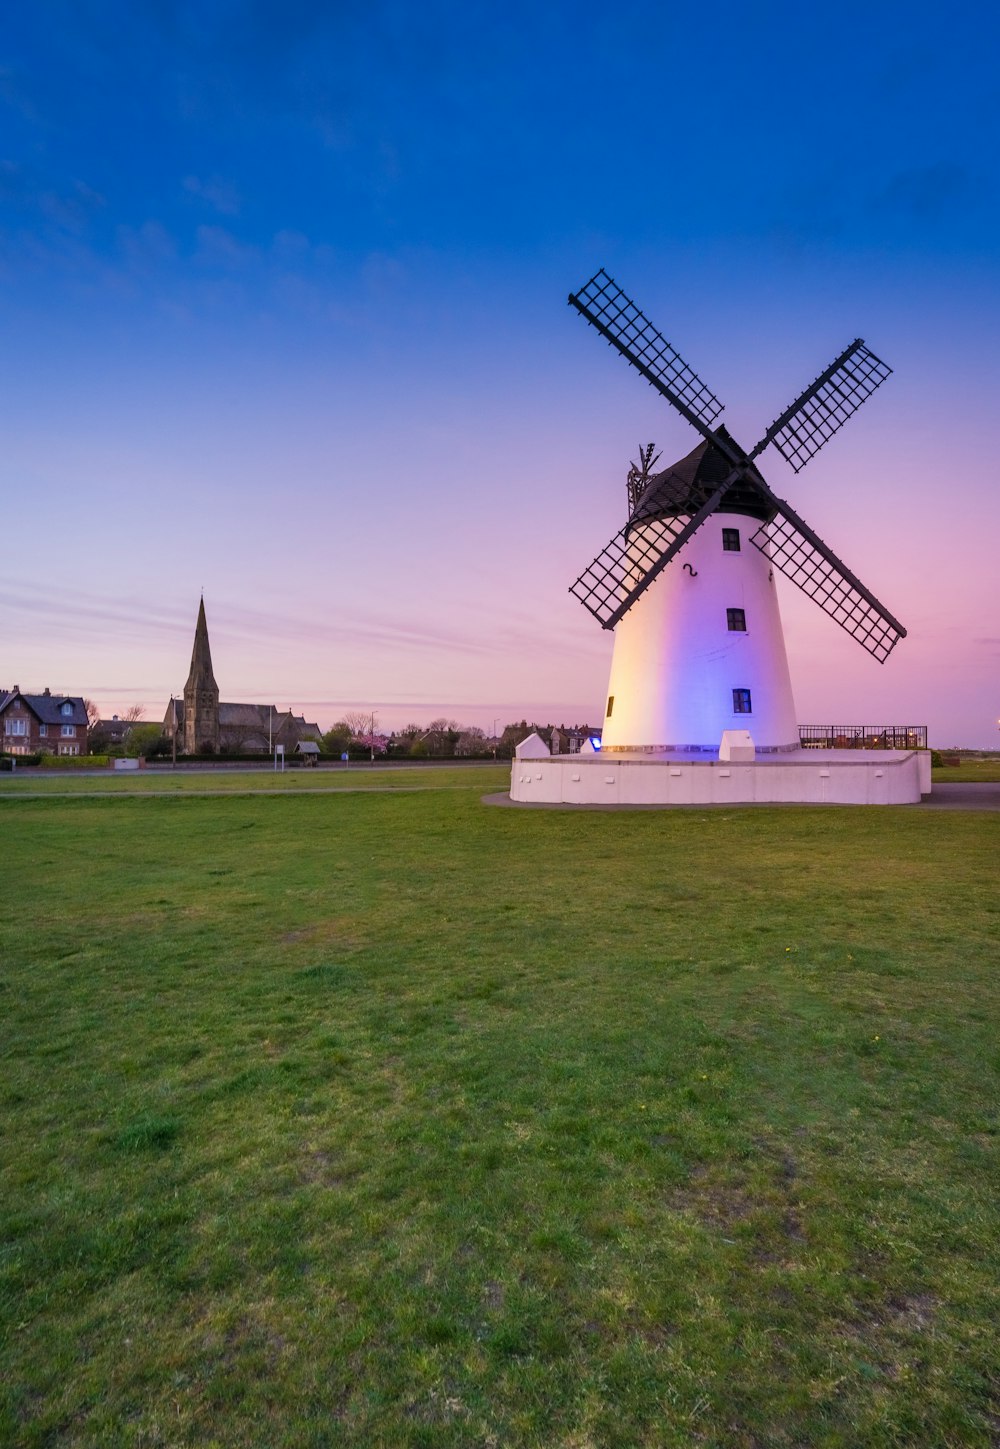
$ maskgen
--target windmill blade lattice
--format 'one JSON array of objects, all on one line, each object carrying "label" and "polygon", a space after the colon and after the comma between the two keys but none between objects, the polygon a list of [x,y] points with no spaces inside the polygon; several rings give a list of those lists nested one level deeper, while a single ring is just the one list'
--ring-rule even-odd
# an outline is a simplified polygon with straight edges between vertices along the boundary
[{"label": "windmill blade lattice", "polygon": [[752,535],[750,541],[770,560],[771,564],[798,586],[849,634],[880,662],[884,662],[899,640],[906,636],[906,630],[845,566],[811,528],[781,500],[776,500],[776,513]]},{"label": "windmill blade lattice", "polygon": [[[570,588],[569,592],[579,599],[605,629],[612,629],[689,539],[715,510],[725,491],[726,484],[719,487],[696,513],[688,517],[669,516],[634,519],[615,535]],[[639,508],[643,513],[653,502],[646,496]]]},{"label": "windmill blade lattice", "polygon": [[711,428],[723,411],[721,403],[642,312],[601,268],[577,294],[570,294],[568,301],[689,421],[705,436],[709,436]]},{"label": "windmill blade lattice", "polygon": [[891,374],[892,370],[868,349],[861,339],[856,339],[790,406],[769,428],[750,456],[757,457],[769,443],[773,444],[797,474]]}]

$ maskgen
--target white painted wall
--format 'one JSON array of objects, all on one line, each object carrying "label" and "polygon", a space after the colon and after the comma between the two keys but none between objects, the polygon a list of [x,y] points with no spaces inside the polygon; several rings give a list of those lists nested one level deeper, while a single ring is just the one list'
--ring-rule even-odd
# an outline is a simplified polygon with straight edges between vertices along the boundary
[{"label": "white painted wall", "polygon": [[[774,580],[768,558],[749,542],[759,523],[746,515],[716,513],[697,532],[617,625],[607,696],[614,696],[612,715],[604,720],[603,748],[699,748],[717,751],[724,729],[748,728],[758,749],[797,748],[798,730]],[[733,713],[732,689],[751,689],[752,714]],[[738,528],[742,544],[739,553],[722,550],[722,528]],[[743,608],[748,632],[728,631],[726,609]]]},{"label": "white painted wall", "polygon": [[924,775],[930,752],[854,751],[801,751],[748,763],[599,755],[586,758],[562,756],[512,762],[510,797],[524,803],[558,803],[588,805],[649,805],[771,803],[894,805],[917,803],[930,786]]}]

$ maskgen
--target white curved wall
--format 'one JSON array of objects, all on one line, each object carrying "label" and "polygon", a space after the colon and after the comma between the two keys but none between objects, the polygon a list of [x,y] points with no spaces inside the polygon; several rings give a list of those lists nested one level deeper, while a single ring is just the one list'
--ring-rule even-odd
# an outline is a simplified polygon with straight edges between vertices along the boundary
[{"label": "white curved wall", "polygon": [[[798,732],[778,605],[769,559],[749,542],[759,523],[746,515],[717,513],[707,521],[617,625],[608,690],[615,702],[603,730],[603,748],[703,748],[717,751],[723,729],[748,728],[757,748],[784,749],[798,746]],[[751,690],[751,714],[734,713],[732,691],[737,688]],[[722,540],[722,528],[739,529],[740,552],[725,552]],[[746,633],[727,629],[728,608],[744,609]]]}]

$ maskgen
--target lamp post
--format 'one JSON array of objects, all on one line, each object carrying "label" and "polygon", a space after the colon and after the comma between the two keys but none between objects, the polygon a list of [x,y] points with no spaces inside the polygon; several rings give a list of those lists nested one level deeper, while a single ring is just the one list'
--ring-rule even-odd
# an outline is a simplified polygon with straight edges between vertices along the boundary
[{"label": "lamp post", "polygon": [[176,706],[174,693],[171,693],[170,700],[171,734],[172,754],[172,769],[176,770],[176,762],[177,758],[176,747]]},{"label": "lamp post", "polygon": [[494,759],[496,762],[497,754],[497,735],[498,717],[493,722],[493,751]]}]

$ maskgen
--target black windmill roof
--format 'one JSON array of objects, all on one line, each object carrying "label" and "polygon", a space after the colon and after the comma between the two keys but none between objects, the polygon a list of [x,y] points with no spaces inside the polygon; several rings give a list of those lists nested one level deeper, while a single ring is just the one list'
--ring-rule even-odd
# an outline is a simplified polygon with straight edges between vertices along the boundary
[{"label": "black windmill roof", "polygon": [[[696,513],[732,471],[732,464],[724,452],[708,440],[704,440],[682,459],[653,477],[641,496],[630,521],[634,522],[657,517]],[[764,519],[770,516],[771,509],[766,499],[754,485],[753,478],[759,475],[751,464],[748,476],[741,477],[725,494],[719,505],[719,511],[741,513]],[[715,432],[738,450],[738,446],[725,428],[721,426]]]}]

